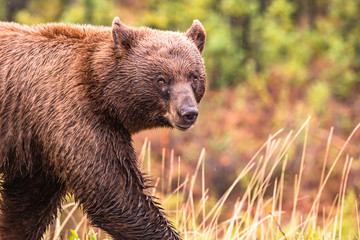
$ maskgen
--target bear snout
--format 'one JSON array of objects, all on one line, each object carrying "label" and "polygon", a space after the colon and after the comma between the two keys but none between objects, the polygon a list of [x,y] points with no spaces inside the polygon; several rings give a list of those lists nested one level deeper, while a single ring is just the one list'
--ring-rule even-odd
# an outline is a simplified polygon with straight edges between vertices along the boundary
[{"label": "bear snout", "polygon": [[194,124],[196,120],[198,115],[198,111],[197,106],[192,107],[188,106],[180,110],[179,113],[180,116],[184,122],[190,125]]},{"label": "bear snout", "polygon": [[196,122],[198,115],[198,111],[197,104],[193,90],[188,83],[180,83],[173,86],[171,90],[170,110],[169,119],[171,124],[175,127],[180,130],[185,130],[189,128]]},{"label": "bear snout", "polygon": [[198,116],[198,109],[196,105],[194,106],[184,105],[186,106],[181,106],[176,112],[174,115],[175,115],[172,119],[173,124],[177,129],[182,130],[186,130],[192,126],[196,121]]}]

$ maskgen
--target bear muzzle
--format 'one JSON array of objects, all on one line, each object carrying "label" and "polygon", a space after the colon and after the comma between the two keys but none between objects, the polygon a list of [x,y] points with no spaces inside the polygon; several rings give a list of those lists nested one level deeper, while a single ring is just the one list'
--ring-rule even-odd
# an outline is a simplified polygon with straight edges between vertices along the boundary
[{"label": "bear muzzle", "polygon": [[189,127],[195,123],[198,115],[198,110],[197,106],[186,106],[178,112],[178,114],[181,118],[183,122],[184,123]]},{"label": "bear muzzle", "polygon": [[196,122],[198,115],[198,111],[197,104],[194,93],[191,87],[187,84],[179,84],[175,85],[171,91],[170,110],[170,114],[168,116],[169,121],[172,126],[180,130],[186,130],[192,126]]}]

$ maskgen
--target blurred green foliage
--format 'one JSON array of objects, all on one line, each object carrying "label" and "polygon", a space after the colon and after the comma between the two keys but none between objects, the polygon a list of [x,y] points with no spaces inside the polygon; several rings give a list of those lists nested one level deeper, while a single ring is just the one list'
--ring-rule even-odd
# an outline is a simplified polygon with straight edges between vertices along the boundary
[{"label": "blurred green foliage", "polygon": [[[207,45],[204,53],[211,86],[218,87],[232,85],[244,81],[254,81],[253,76],[258,76],[255,80],[267,82],[276,67],[281,66],[283,74],[286,75],[285,82],[301,87],[310,82],[320,81],[329,83],[330,89],[324,84],[316,86],[322,86],[326,88],[319,91],[328,91],[336,97],[346,98],[358,83],[356,76],[360,68],[358,56],[360,48],[355,36],[359,36],[360,20],[356,13],[356,9],[359,9],[360,2],[356,0],[350,0],[345,2],[337,0],[329,1],[318,0],[312,1],[268,0],[257,1],[245,0],[232,0],[212,1],[208,0],[194,1],[174,1],[170,3],[160,0],[149,1],[149,9],[146,13],[142,23],[158,28],[175,30],[179,27],[184,28],[193,18],[199,18],[206,28],[208,36]],[[317,69],[314,63],[320,64],[324,62],[324,69]]]}]

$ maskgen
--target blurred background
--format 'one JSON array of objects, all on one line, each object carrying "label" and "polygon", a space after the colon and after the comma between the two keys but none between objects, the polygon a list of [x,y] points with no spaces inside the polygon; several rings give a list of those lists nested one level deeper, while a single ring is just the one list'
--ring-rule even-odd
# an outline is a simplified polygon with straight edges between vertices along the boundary
[{"label": "blurred background", "polygon": [[[210,196],[216,199],[223,194],[246,164],[269,137],[280,129],[284,129],[283,137],[290,131],[299,129],[310,115],[310,120],[299,208],[308,208],[308,201],[318,183],[330,130],[334,126],[330,155],[335,156],[351,132],[360,121],[360,27],[360,0],[176,0],[170,1],[156,0],[0,0],[0,20],[31,24],[51,22],[61,22],[110,26],[114,17],[119,16],[123,23],[133,26],[146,26],[163,30],[186,31],[194,19],[199,19],[207,31],[207,40],[203,55],[207,71],[207,91],[199,107],[199,119],[196,126],[186,132],[175,130],[159,129],[138,133],[133,140],[139,153],[146,137],[151,143],[151,164],[161,166],[162,154],[165,150],[165,167],[170,168],[171,148],[176,160],[179,155],[182,161],[181,178],[194,169],[202,148],[206,151],[205,169],[206,177],[206,186],[210,188]],[[360,174],[360,134],[356,133],[345,151],[354,158],[348,181],[348,190],[358,198],[360,191],[360,179],[355,177]],[[293,185],[294,176],[299,170],[302,155],[304,135],[295,140],[299,143],[288,152],[288,161],[285,178],[290,189]],[[327,198],[330,205],[338,191],[343,162],[339,162],[336,167],[332,178],[324,191],[323,199],[325,206]],[[242,194],[247,184],[246,177],[234,191],[233,200]],[[155,178],[160,175],[160,168],[156,168],[149,174]],[[292,196],[285,196],[284,205],[292,203]],[[277,169],[274,176],[279,176],[282,169]]]}]

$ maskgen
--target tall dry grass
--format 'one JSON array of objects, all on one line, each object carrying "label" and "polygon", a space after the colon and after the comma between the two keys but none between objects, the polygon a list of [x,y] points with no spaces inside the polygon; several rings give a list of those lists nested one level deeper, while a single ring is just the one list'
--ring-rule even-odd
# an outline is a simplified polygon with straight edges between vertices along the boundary
[{"label": "tall dry grass", "polygon": [[[206,158],[205,149],[202,149],[195,169],[187,174],[185,178],[181,177],[182,165],[180,157],[176,158],[173,150],[169,159],[165,159],[165,149],[161,162],[161,172],[159,177],[154,180],[155,187],[151,190],[153,194],[159,197],[165,208],[169,217],[180,232],[183,240],[201,239],[218,240],[251,239],[310,239],[360,239],[360,229],[357,198],[353,199],[348,198],[347,183],[353,162],[353,158],[346,153],[346,149],[354,134],[358,131],[360,124],[356,126],[333,159],[330,153],[334,129],[330,129],[324,155],[322,171],[313,173],[318,175],[319,183],[313,196],[308,196],[311,208],[305,210],[297,205],[301,197],[304,168],[307,160],[306,156],[309,133],[310,116],[303,125],[296,131],[291,131],[286,134],[281,130],[270,136],[267,140],[247,163],[246,167],[240,170],[237,177],[222,196],[214,201],[211,186],[206,186],[206,174],[205,170]],[[67,239],[70,234],[69,227],[78,232],[81,239],[91,239],[85,236],[90,226],[85,216],[74,215],[78,208],[77,204],[71,202],[64,205],[65,212],[57,218],[56,224],[47,234],[45,239]],[[340,161],[344,162],[337,196],[331,200],[332,206],[322,206],[322,195],[329,182],[336,167]],[[286,167],[289,160],[288,152],[301,142],[302,146],[301,159],[299,170],[291,179],[286,178]],[[151,154],[151,143],[146,140],[140,153],[140,161],[143,169],[151,175],[152,171]],[[99,230],[94,230],[97,234],[98,239],[103,239],[107,236]],[[245,184],[245,190],[239,192],[239,182]],[[170,161],[169,167],[165,167],[165,161]],[[344,225],[344,219],[353,224]],[[350,209],[351,213],[344,213],[344,209]],[[236,201],[231,201],[229,195],[233,199],[235,194]],[[287,199],[292,199],[291,203],[283,201]],[[287,186],[290,182],[294,183],[292,187]],[[284,205],[292,207],[285,209]],[[296,141],[301,137],[303,141]]]}]

